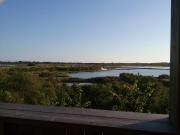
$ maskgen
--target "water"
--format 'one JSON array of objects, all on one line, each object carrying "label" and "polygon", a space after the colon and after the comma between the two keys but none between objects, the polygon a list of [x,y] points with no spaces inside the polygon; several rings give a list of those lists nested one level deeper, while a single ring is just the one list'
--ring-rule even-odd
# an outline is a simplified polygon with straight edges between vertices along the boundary
[{"label": "water", "polygon": [[[158,77],[158,76],[163,74],[170,75],[170,68],[168,67],[136,67],[132,66],[134,67],[123,67],[110,70],[104,71],[88,72],[84,72],[70,73],[69,75],[74,78],[81,78],[85,79],[89,78],[102,77],[113,76],[117,77],[122,73],[127,73],[140,74],[146,76],[151,76]],[[143,69],[146,68],[148,69]]]},{"label": "water", "polygon": [[88,85],[93,85],[93,83],[66,83],[66,85],[71,86],[74,84],[81,86]]}]

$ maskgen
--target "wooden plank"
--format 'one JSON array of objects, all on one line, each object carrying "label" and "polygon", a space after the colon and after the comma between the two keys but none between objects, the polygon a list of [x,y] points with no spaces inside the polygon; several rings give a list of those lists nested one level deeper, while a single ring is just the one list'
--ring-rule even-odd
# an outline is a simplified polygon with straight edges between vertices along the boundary
[{"label": "wooden plank", "polygon": [[0,120],[0,135],[4,135],[4,124],[2,120]]},{"label": "wooden plank", "polygon": [[[103,127],[94,126],[76,125],[71,124],[49,123],[47,127],[46,122],[36,121],[21,120],[21,123],[18,122],[18,125],[17,122],[20,119],[17,119],[13,122],[15,123],[8,123],[6,124],[7,130],[6,135],[12,135],[12,128],[13,130],[13,134],[16,135],[21,135],[20,133],[24,133],[23,135],[27,132],[33,133],[31,131],[32,129],[34,133],[38,133],[38,135],[44,135],[52,134],[52,133],[56,135],[60,134],[65,135],[63,134],[70,135],[92,135],[96,134],[101,135],[123,135],[174,135],[173,133],[161,132],[156,132],[154,131],[148,132],[144,130],[133,130],[117,128]],[[64,132],[63,128],[67,128],[67,132]],[[38,132],[41,131],[43,132]],[[40,129],[42,130],[39,130]]]},{"label": "wooden plank", "polygon": [[180,129],[180,71],[179,73],[180,69],[180,1],[178,0],[172,0],[171,20],[171,65],[170,63],[171,67],[170,71],[171,79],[171,83],[170,100],[170,118],[171,122],[175,125],[177,129]]},{"label": "wooden plank", "polygon": [[[8,120],[8,119],[25,120],[38,121],[54,123],[64,123],[73,125],[90,126],[96,127],[113,128],[119,129],[134,130],[144,131],[148,132],[169,133],[176,133],[174,128],[170,125],[168,119],[168,115],[145,114],[140,113],[124,112],[117,112],[101,110],[85,109],[70,108],[54,107],[50,107],[26,105],[9,104],[1,103],[0,108],[0,117],[5,119]],[[113,116],[113,112],[114,114],[118,113],[118,115]],[[38,111],[38,107],[40,108]]]},{"label": "wooden plank", "polygon": [[135,113],[137,112],[135,112],[111,111],[104,110],[90,109],[77,108],[67,107],[58,107],[50,106],[32,105],[18,104],[4,103],[0,103],[0,109],[16,110],[29,111],[37,112],[52,113],[68,114],[79,115],[80,113],[81,117],[83,114],[84,116],[88,115],[96,117],[103,117],[116,118],[127,119],[125,118],[132,119],[136,119],[144,121],[147,120],[154,120],[168,117],[168,115],[157,114]]},{"label": "wooden plank", "polygon": [[61,134],[62,135],[66,135],[66,128],[58,127],[59,128],[53,127],[47,127],[49,126],[44,127],[40,125],[32,124],[20,123],[22,124],[17,123],[13,124],[15,123],[7,123],[5,126],[5,135],[48,135],[52,134],[53,135],[57,135]]}]

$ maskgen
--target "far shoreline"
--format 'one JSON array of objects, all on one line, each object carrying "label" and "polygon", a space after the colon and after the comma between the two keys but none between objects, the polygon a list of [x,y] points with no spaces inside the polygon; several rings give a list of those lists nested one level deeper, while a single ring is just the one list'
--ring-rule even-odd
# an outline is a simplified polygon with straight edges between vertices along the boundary
[{"label": "far shoreline", "polygon": [[114,67],[119,66],[117,67],[126,66],[153,66],[166,67],[170,67],[170,62],[160,62],[146,63],[142,62],[142,63],[137,62],[137,63],[112,63],[114,62],[110,63],[102,62],[103,63],[99,63],[93,62],[95,63],[91,62],[93,63],[85,62],[58,62],[42,61],[0,61],[0,65],[12,65],[16,64],[14,65],[31,64],[43,65],[45,64],[60,65],[64,65],[64,64],[77,66],[80,65],[99,65],[107,67],[109,66]]}]

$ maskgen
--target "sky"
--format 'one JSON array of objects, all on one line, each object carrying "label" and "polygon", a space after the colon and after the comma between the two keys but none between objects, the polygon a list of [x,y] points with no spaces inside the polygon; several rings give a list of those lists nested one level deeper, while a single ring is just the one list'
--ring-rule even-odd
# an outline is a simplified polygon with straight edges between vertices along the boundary
[{"label": "sky", "polygon": [[0,61],[40,61],[63,62],[121,62],[125,63],[134,62],[144,62],[148,63],[155,62],[170,62],[170,0],[0,0]]}]

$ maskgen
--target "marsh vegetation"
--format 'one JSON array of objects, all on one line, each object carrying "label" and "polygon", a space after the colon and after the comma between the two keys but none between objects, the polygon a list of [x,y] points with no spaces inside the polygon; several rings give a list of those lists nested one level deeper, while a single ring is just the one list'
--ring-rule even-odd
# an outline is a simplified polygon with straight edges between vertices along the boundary
[{"label": "marsh vegetation", "polygon": [[[157,77],[137,75],[127,73],[123,73],[116,77],[100,77],[84,79],[82,78],[73,78],[69,77],[69,72],[88,71],[95,71],[99,69],[100,65],[92,65],[88,67],[84,66],[79,67],[74,65],[67,65],[55,66],[51,64],[38,65],[34,65],[27,63],[29,64],[10,66],[12,67],[0,67],[0,101],[3,102],[15,103],[36,104],[45,105],[78,107],[100,109],[122,111],[144,112],[147,113],[168,113],[169,87],[169,75],[161,75]],[[77,84],[84,82],[85,85],[79,85]],[[72,83],[72,85],[67,85],[67,83]],[[87,85],[85,83],[91,83],[91,85]]]}]

